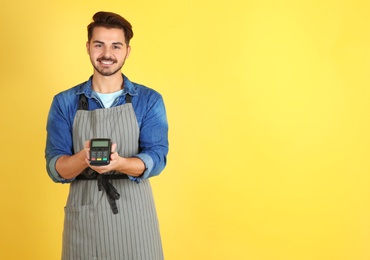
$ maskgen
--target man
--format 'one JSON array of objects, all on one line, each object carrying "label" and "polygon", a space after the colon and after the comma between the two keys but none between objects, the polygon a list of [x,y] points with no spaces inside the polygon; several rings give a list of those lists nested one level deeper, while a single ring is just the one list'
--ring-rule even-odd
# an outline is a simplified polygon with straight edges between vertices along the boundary
[{"label": "man", "polygon": [[[62,259],[127,259],[150,260],[163,259],[161,242],[157,218],[151,188],[148,178],[159,174],[165,168],[168,149],[168,128],[164,104],[161,95],[155,91],[144,86],[132,82],[120,71],[130,53],[130,40],[133,35],[131,24],[117,13],[99,12],[93,16],[93,21],[88,26],[88,39],[86,46],[94,71],[89,80],[72,88],[57,94],[54,98],[48,115],[46,153],[47,171],[53,182],[70,183],[70,190],[65,210],[63,238]],[[89,156],[90,142],[94,138],[109,138],[113,142],[109,164],[100,166],[91,165]]]}]

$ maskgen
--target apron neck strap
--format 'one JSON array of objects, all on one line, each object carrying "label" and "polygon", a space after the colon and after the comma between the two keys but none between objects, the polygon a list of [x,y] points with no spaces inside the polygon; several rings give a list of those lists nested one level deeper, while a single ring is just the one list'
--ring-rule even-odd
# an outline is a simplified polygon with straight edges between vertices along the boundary
[{"label": "apron neck strap", "polygon": [[84,94],[80,94],[79,99],[78,111],[79,110],[88,110],[88,102],[86,96]]},{"label": "apron neck strap", "polygon": [[132,103],[132,96],[131,95],[127,93],[126,96],[126,97],[125,100],[126,98],[126,103]]}]

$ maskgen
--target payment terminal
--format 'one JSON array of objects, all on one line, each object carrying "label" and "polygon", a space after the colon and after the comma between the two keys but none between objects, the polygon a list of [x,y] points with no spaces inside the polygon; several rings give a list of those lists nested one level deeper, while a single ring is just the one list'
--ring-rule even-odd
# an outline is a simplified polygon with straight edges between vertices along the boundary
[{"label": "payment terminal", "polygon": [[91,139],[90,144],[90,164],[96,166],[107,165],[110,163],[111,145],[111,140],[106,138],[98,138],[94,139]]}]

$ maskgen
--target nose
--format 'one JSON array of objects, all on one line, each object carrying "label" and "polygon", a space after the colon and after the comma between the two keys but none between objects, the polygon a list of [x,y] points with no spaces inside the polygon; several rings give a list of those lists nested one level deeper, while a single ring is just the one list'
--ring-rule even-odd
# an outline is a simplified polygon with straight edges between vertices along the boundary
[{"label": "nose", "polygon": [[104,59],[105,58],[110,58],[111,56],[111,52],[110,48],[106,47],[104,47],[103,52]]}]

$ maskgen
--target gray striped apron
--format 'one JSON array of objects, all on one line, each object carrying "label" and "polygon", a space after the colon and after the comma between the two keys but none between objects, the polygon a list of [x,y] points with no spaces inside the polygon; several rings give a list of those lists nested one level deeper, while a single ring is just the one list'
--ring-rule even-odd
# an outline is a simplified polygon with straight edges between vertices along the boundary
[{"label": "gray striped apron", "polygon": [[[119,213],[114,215],[105,190],[99,191],[97,180],[76,180],[71,183],[65,211],[63,238],[62,260],[162,260],[163,255],[158,223],[151,187],[148,179],[142,180],[139,184],[128,179],[113,179],[109,180],[121,196],[116,202]],[[124,157],[131,157],[139,152],[139,129],[135,114],[130,99],[126,99],[126,104],[111,108],[99,109],[91,111],[78,110],[75,117],[73,127],[73,143],[75,152],[82,150],[85,141],[94,138],[109,138],[117,144],[117,152]],[[120,174],[115,171],[109,174]]]}]

